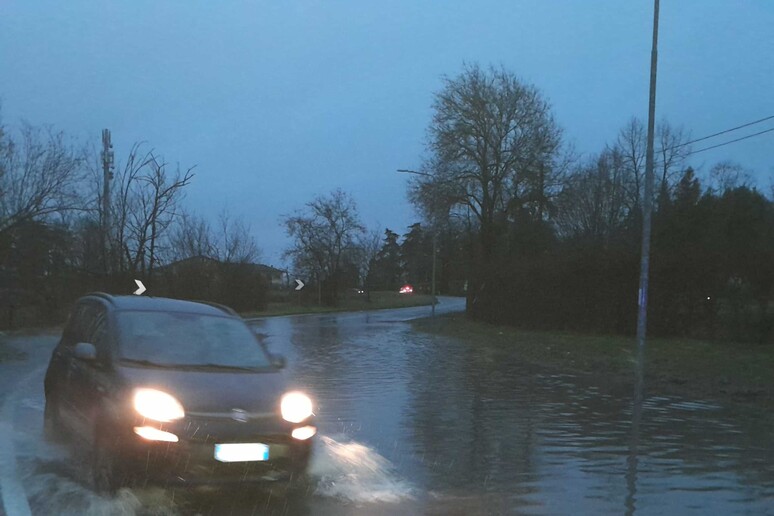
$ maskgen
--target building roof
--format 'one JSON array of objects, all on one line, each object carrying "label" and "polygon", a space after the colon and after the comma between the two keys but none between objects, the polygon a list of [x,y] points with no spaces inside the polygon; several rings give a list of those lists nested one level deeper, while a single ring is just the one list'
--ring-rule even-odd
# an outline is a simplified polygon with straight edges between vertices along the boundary
[{"label": "building roof", "polygon": [[175,261],[156,267],[155,270],[159,271],[170,268],[179,267],[183,265],[208,263],[215,264],[234,265],[245,266],[256,272],[271,276],[280,276],[286,273],[286,271],[269,265],[256,263],[222,262],[214,258],[201,255],[199,255]]}]

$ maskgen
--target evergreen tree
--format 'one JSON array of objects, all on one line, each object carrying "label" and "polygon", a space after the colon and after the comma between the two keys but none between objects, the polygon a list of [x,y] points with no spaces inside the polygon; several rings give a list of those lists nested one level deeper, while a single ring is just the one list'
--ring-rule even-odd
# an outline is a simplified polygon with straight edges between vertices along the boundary
[{"label": "evergreen tree", "polygon": [[374,260],[373,273],[375,289],[381,289],[394,290],[398,288],[399,284],[402,280],[403,273],[401,265],[400,246],[398,242],[399,235],[388,228],[385,232],[384,242],[381,249]]}]

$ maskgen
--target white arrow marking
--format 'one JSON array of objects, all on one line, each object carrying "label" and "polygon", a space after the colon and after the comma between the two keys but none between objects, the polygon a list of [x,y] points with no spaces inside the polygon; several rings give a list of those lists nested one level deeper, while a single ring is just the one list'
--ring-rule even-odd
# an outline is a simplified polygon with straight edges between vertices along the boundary
[{"label": "white arrow marking", "polygon": [[297,291],[302,289],[305,285],[301,280],[297,279],[295,280],[297,284],[297,285],[295,289]]},{"label": "white arrow marking", "polygon": [[137,284],[138,288],[134,293],[136,295],[141,295],[145,292],[146,288],[140,280],[134,279],[135,283]]}]

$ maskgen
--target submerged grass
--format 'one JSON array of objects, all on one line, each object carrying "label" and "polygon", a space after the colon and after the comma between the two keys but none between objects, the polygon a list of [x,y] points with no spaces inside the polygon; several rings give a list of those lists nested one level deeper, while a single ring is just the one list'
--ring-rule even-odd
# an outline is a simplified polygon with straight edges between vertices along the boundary
[{"label": "submerged grass", "polygon": [[379,291],[370,293],[370,302],[365,294],[359,295],[351,295],[343,299],[335,306],[306,305],[287,302],[269,303],[266,310],[240,314],[245,318],[271,316],[341,312],[361,311],[394,308],[399,308],[430,305],[432,301],[432,296],[417,294],[402,295],[396,292],[389,292]]},{"label": "submerged grass", "polygon": [[[686,339],[672,339],[654,338],[647,341],[645,367],[646,388],[650,394],[676,394],[698,398],[713,398],[774,408],[774,347],[769,345],[747,344]],[[526,362],[565,372],[593,376],[595,381],[622,383],[632,383],[637,344],[633,337],[613,335],[594,335],[564,332],[542,331],[531,331],[473,321],[460,314],[440,316],[435,322],[430,319],[415,320],[414,325],[417,330],[463,339],[473,345],[483,344],[508,347]]]}]

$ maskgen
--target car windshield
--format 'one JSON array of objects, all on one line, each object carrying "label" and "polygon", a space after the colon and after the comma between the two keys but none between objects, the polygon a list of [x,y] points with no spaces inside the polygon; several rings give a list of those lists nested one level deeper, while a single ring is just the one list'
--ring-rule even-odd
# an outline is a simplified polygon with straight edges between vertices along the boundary
[{"label": "car windshield", "polygon": [[248,327],[242,321],[227,317],[175,312],[123,311],[117,314],[119,334],[119,353],[121,359],[153,365],[187,367],[225,367],[243,369],[267,368],[271,365],[268,356]]}]

